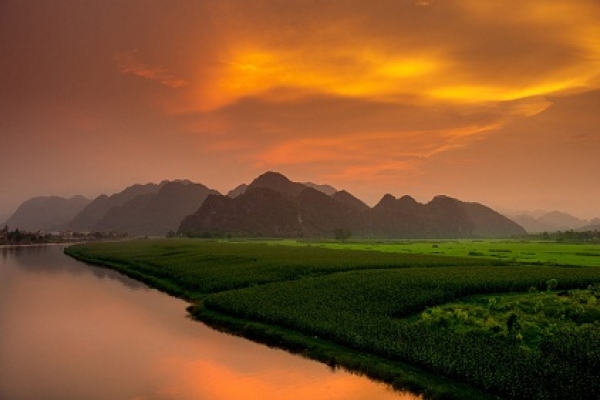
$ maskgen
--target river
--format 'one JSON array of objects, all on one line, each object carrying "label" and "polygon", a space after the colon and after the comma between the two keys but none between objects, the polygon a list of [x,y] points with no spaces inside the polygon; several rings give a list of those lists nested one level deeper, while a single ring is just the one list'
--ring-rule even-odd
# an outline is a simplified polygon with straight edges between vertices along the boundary
[{"label": "river", "polygon": [[387,386],[341,370],[333,371],[323,364],[243,339],[218,332],[186,317],[186,303],[109,270],[89,266],[63,255],[63,246],[40,246],[36,247],[0,247],[0,400],[7,400],[121,400],[169,400],[282,399],[407,400],[419,397],[392,391]]}]

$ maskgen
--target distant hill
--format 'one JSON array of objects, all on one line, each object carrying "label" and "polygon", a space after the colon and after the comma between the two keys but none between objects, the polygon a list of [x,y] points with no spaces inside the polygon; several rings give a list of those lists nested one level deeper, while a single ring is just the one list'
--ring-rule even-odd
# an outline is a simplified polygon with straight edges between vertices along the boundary
[{"label": "distant hill", "polygon": [[[597,224],[593,224],[587,225],[577,229],[577,231],[581,232],[590,231],[600,231],[600,223],[595,223]],[[595,220],[597,220],[596,218]]]},{"label": "distant hill", "polygon": [[575,217],[569,214],[562,212],[556,211],[552,211],[544,214],[538,218],[539,221],[548,225],[557,227],[561,230],[576,229],[587,224],[587,221]]},{"label": "distant hill", "polygon": [[522,227],[486,206],[476,203],[467,203],[445,196],[437,196],[428,204],[420,204],[408,195],[397,199],[390,195],[385,195],[376,206],[371,208],[346,191],[333,192],[330,196],[304,184],[292,181],[277,172],[267,172],[254,180],[243,193],[234,198],[223,196],[210,196],[196,213],[185,218],[179,228],[179,233],[196,235],[211,234],[228,234],[236,236],[293,237],[331,237],[335,229],[346,229],[351,231],[355,237],[386,238],[445,238],[478,237],[505,237],[526,233]]},{"label": "distant hill", "polygon": [[143,185],[138,184],[130,186],[118,193],[108,196],[103,194],[97,197],[74,217],[70,224],[70,229],[75,231],[86,232],[92,231],[97,223],[114,207],[117,207],[122,205],[138,196],[147,194],[156,193],[165,182],[158,184],[151,183]]},{"label": "distant hill", "polygon": [[509,216],[509,218],[525,228],[528,233],[549,232],[571,230],[578,230],[583,227],[590,224],[594,224],[594,221],[598,221],[600,224],[600,220],[595,219],[590,221],[578,218],[564,212],[556,211],[547,212],[539,211],[531,213],[524,213],[512,216]]},{"label": "distant hill", "polygon": [[419,203],[410,196],[406,196],[396,199],[388,194],[371,210],[368,229],[365,234],[369,236],[389,238],[459,238],[488,237],[507,237],[524,234],[525,230],[517,224],[488,207],[478,203],[465,202],[443,195],[434,197],[429,203],[423,204]]},{"label": "distant hill", "polygon": [[65,230],[72,219],[92,201],[82,196],[75,196],[71,198],[66,198],[55,196],[42,196],[30,199],[21,204],[13,214],[5,223],[12,229],[35,232],[39,230],[48,232]]},{"label": "distant hill", "polygon": [[323,193],[327,195],[332,195],[337,192],[337,189],[330,185],[324,184],[318,184],[311,182],[303,182],[302,184],[308,187],[310,187]]},{"label": "distant hill", "polygon": [[100,220],[94,224],[92,231],[111,232],[127,232],[131,235],[140,236],[164,236],[170,231],[176,231],[184,217],[196,211],[209,195],[219,195],[217,191],[210,189],[203,185],[186,181],[175,181],[171,182],[163,182],[157,192],[139,195],[120,205],[110,208]]},{"label": "distant hill", "polygon": [[248,186],[247,184],[242,184],[229,191],[227,195],[229,197],[234,198],[239,196],[245,192]]},{"label": "distant hill", "polygon": [[527,232],[532,233],[546,232],[550,232],[558,230],[557,226],[550,225],[541,221],[537,218],[531,215],[523,214],[519,214],[521,215],[511,216],[510,219],[517,223],[524,228]]},{"label": "distant hill", "polygon": [[6,224],[6,220],[7,222],[10,216],[11,215],[1,215],[0,218],[0,227],[4,227]]}]

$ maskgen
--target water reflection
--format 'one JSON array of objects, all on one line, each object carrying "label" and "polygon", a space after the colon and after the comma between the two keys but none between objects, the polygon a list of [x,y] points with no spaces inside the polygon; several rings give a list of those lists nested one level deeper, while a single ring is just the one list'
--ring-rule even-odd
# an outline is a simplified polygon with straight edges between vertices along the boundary
[{"label": "water reflection", "polygon": [[[30,272],[53,274],[57,274],[66,273],[74,275],[78,275],[91,273],[100,279],[111,279],[119,282],[132,289],[148,289],[147,286],[139,282],[112,270],[92,267],[82,268],[82,264],[68,257],[65,257],[63,253],[65,245],[42,245],[38,246],[6,246],[2,248],[3,262],[10,262]],[[40,262],[41,258],[45,261]]]},{"label": "water reflection", "polygon": [[332,372],[324,365],[242,339],[217,332],[185,317],[186,303],[145,287],[136,282],[110,271],[86,266],[63,255],[61,246],[49,246],[45,248],[3,248],[0,271],[0,399],[22,400],[117,399],[146,400],[195,399],[348,399],[352,400],[381,399],[415,399],[388,390],[385,386],[342,371]]}]

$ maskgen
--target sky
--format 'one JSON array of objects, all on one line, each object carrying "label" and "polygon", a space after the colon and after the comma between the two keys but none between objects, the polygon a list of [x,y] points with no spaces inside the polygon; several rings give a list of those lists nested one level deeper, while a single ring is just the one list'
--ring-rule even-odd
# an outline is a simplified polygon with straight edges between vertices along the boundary
[{"label": "sky", "polygon": [[373,206],[386,192],[398,197],[407,193],[423,203],[440,194],[482,203],[502,211],[561,210],[582,218],[600,217],[600,2],[593,0],[371,0],[195,0],[0,0],[0,217],[10,215],[23,200],[39,195],[86,196],[115,193],[132,184],[185,178],[225,192],[267,171],[279,171],[295,181],[310,181],[345,189]]}]

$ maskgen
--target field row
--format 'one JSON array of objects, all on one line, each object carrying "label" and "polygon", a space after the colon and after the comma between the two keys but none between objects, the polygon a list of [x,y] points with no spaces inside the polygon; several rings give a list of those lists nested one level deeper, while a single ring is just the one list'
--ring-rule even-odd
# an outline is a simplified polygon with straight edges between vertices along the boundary
[{"label": "field row", "polygon": [[170,293],[191,298],[200,298],[206,294],[273,282],[286,281],[357,269],[376,269],[470,265],[484,266],[504,264],[496,260],[480,260],[469,258],[398,254],[375,251],[348,252],[342,249],[329,249],[316,246],[301,246],[269,245],[250,242],[225,242],[190,239],[146,240],[126,242],[81,244],[67,249],[67,253],[76,258],[83,258],[87,261],[109,266],[135,278],[153,285],[171,286],[171,290],[163,289]]}]

